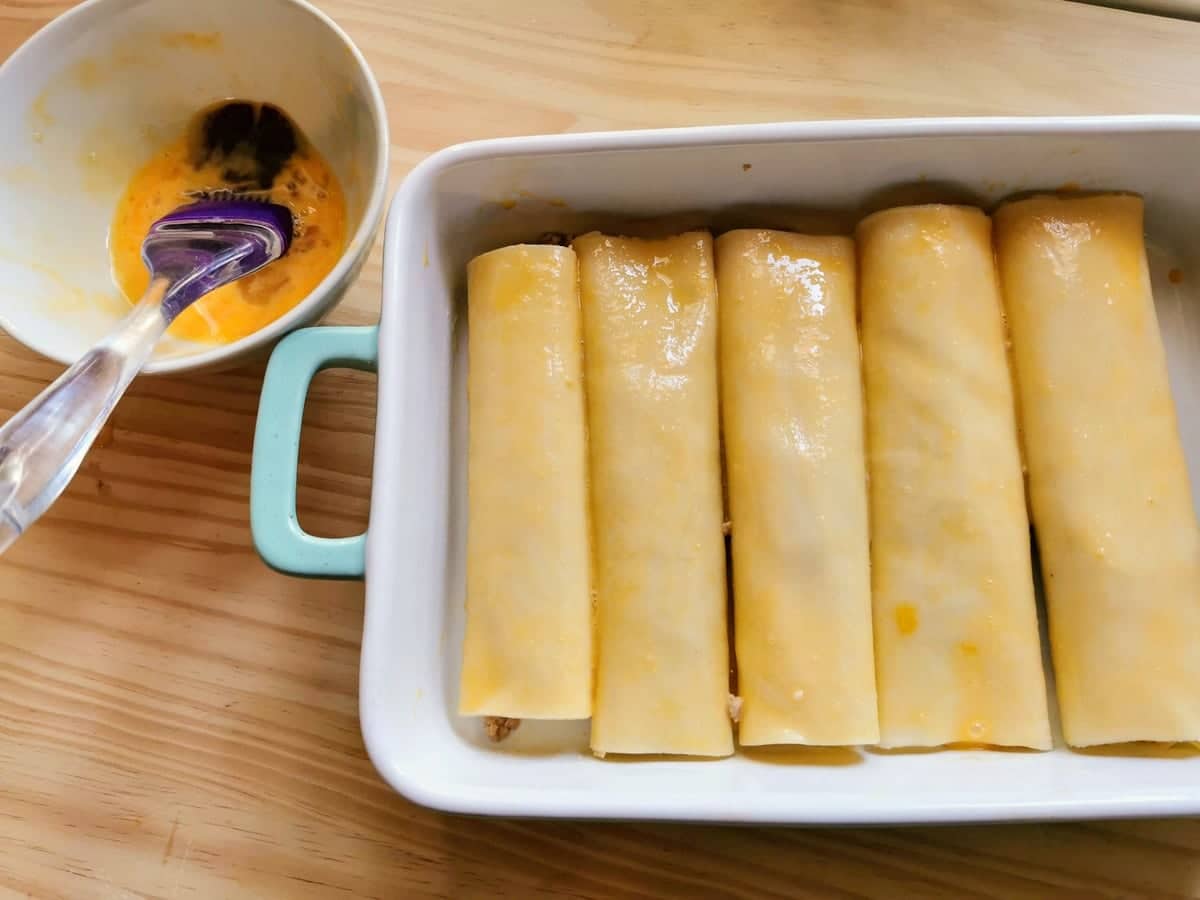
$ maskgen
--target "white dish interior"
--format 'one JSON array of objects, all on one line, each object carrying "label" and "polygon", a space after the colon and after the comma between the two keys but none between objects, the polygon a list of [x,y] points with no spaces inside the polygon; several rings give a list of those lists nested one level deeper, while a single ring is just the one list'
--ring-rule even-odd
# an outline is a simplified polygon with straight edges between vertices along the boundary
[{"label": "white dish interior", "polygon": [[428,159],[410,175],[393,207],[388,234],[375,477],[368,548],[368,595],[361,692],[363,726],[369,752],[382,774],[401,792],[424,805],[480,813],[812,823],[954,821],[1200,813],[1200,749],[1129,748],[1076,752],[1060,746],[1048,753],[963,750],[884,752],[875,750],[783,748],[739,753],[727,760],[596,760],[587,751],[587,723],[527,722],[501,746],[488,743],[479,721],[455,715],[464,597],[465,503],[465,317],[457,317],[468,259],[480,252],[552,231],[574,232],[634,217],[677,216],[682,224],[810,226],[852,223],[864,211],[912,200],[968,200],[988,206],[1017,191],[1064,187],[1134,190],[1144,194],[1156,299],[1194,492],[1200,479],[1200,185],[1192,174],[1200,140],[1200,119],[1159,117],[1067,120],[978,120],[817,123],[509,140],[454,147]]},{"label": "white dish interior", "polygon": [[133,173],[167,142],[177,137],[197,110],[222,99],[239,98],[276,103],[291,116],[334,168],[346,192],[348,245],[341,263],[308,299],[264,329],[228,346],[166,339],[145,371],[169,371],[234,362],[300,324],[314,320],[335,304],[369,252],[386,195],[386,121],[376,82],[349,40],[329,20],[305,4],[287,0],[92,0],[50,24],[0,68],[0,283],[0,325],[24,343],[59,362],[73,362],[129,310],[112,278],[107,236],[117,202]]}]

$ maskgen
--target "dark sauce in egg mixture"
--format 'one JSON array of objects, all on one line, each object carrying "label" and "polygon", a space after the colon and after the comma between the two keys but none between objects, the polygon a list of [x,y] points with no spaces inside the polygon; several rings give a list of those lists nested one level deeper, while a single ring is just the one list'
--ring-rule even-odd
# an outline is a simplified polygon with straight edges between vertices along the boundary
[{"label": "dark sauce in egg mixture", "polygon": [[215,162],[221,167],[221,176],[225,187],[236,190],[269,190],[300,145],[297,130],[288,117],[274,105],[234,101],[220,105],[205,115],[197,132],[194,158],[197,169]]}]

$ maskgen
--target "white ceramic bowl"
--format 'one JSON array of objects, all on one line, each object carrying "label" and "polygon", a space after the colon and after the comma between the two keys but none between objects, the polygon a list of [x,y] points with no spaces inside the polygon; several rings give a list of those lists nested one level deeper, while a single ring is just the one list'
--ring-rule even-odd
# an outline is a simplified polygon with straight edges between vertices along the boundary
[{"label": "white ceramic bowl", "polygon": [[387,124],[379,87],[358,49],[331,20],[301,0],[90,0],[45,27],[0,67],[0,285],[0,325],[22,343],[62,363],[73,362],[126,312],[129,307],[114,284],[107,245],[108,228],[118,199],[132,174],[164,143],[174,138],[197,111],[212,102],[233,97],[275,103],[288,113],[331,164],[346,191],[349,242],[339,263],[309,296],[281,318],[248,337],[222,346],[165,340],[145,371],[162,373],[231,365],[266,347],[288,331],[319,318],[336,304],[370,252],[387,192]]}]

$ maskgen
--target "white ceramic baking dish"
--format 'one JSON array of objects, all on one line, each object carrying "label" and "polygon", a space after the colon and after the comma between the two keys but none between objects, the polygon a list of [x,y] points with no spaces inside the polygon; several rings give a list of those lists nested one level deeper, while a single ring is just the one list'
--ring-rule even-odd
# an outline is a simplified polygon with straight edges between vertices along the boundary
[{"label": "white ceramic baking dish", "polygon": [[[465,481],[465,317],[456,313],[463,299],[465,263],[479,252],[553,231],[576,231],[630,217],[674,216],[682,224],[848,225],[865,210],[913,199],[968,199],[987,205],[1017,190],[1064,187],[1132,189],[1144,194],[1158,309],[1194,485],[1200,483],[1200,272],[1194,267],[1200,230],[1200,117],[850,121],[522,138],[455,146],[429,157],[408,176],[392,207],[388,225],[382,323],[375,329],[308,329],[280,344],[268,372],[254,459],[253,514],[256,540],[267,562],[293,574],[367,576],[367,600],[361,674],[362,728],[370,755],[384,778],[412,801],[445,810],[486,814],[797,823],[881,823],[1051,819],[1200,813],[1200,752],[1193,749],[1044,752],[811,750],[745,751],[721,761],[599,761],[587,752],[587,725],[526,722],[504,745],[489,745],[478,722],[455,715],[464,597]],[[294,475],[303,397],[312,372],[331,365],[374,366],[378,341],[379,405],[371,520],[367,536],[330,541],[308,537],[295,524]]]}]

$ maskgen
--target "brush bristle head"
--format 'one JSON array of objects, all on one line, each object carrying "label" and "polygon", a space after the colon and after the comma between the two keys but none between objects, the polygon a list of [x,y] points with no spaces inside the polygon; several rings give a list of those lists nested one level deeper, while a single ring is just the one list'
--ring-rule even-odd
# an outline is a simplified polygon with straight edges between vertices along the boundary
[{"label": "brush bristle head", "polygon": [[257,196],[231,193],[222,197],[212,196],[178,208],[159,219],[150,229],[152,233],[199,226],[256,227],[268,229],[276,234],[282,246],[282,253],[286,253],[293,239],[295,227],[294,217],[288,208]]},{"label": "brush bristle head", "polygon": [[257,199],[236,196],[228,199],[208,199],[180,207],[155,222],[142,245],[142,257],[154,278],[166,278],[170,285],[163,297],[162,308],[169,322],[197,299],[212,290],[255,272],[286,254],[291,245],[295,220],[287,207]]}]

